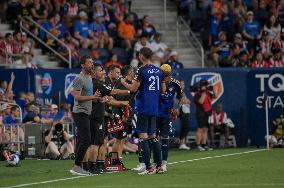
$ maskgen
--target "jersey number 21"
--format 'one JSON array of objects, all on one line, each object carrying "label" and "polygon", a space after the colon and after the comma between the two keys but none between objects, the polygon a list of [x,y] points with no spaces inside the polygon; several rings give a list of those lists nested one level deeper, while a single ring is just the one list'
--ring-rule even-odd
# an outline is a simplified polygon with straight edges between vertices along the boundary
[{"label": "jersey number 21", "polygon": [[159,92],[159,84],[160,84],[159,80],[159,76],[153,76],[149,77],[149,82],[151,82],[151,84],[149,86],[149,90],[152,91],[158,90]]}]

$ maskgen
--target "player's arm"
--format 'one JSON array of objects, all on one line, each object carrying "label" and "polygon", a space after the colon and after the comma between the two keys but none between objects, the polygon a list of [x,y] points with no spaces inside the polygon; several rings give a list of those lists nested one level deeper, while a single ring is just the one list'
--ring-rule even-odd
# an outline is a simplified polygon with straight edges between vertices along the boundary
[{"label": "player's arm", "polygon": [[119,101],[113,98],[112,99],[107,102],[106,101],[107,105],[118,107],[126,106],[129,105],[129,101]]},{"label": "player's arm", "polygon": [[111,96],[116,95],[125,95],[130,94],[130,90],[123,90],[117,89],[113,89],[110,93],[110,95],[113,95]]},{"label": "player's arm", "polygon": [[140,82],[136,80],[133,80],[132,84],[128,84],[125,80],[126,79],[121,79],[121,83],[129,90],[125,90],[127,91],[130,90],[130,92],[134,92],[135,93],[138,89],[140,85]]},{"label": "player's arm", "polygon": [[99,99],[101,95],[99,91],[96,91],[94,95],[90,96],[82,96],[80,90],[74,90],[73,95],[75,100],[78,101],[86,101],[93,100],[97,100]]}]

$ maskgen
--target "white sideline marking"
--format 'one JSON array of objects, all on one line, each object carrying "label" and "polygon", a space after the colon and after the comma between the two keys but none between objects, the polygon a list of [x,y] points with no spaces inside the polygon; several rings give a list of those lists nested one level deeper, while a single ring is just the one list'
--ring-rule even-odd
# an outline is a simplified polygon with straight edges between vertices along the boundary
[{"label": "white sideline marking", "polygon": [[[191,162],[203,160],[218,158],[232,156],[246,154],[253,153],[261,151],[265,151],[268,149],[257,149],[259,150],[254,150],[229,154],[220,155],[216,156],[199,158],[181,161],[179,161],[168,163],[168,165],[171,165],[181,163]],[[21,184],[13,186],[5,187],[0,187],[1,188],[15,188],[29,186],[35,185],[44,184],[50,183],[63,181],[77,179],[87,177],[93,177],[91,176],[76,176],[74,177],[64,178],[52,180],[45,181],[32,183]],[[277,184],[271,183],[273,184],[218,184],[218,186],[247,186],[251,185],[260,186],[283,186],[284,184],[284,183]],[[160,185],[163,187],[191,187],[191,186],[191,185]],[[205,184],[202,184],[198,185],[193,185],[192,186],[197,187],[204,187],[217,186],[215,185]],[[112,186],[95,186],[104,188],[103,187],[107,188],[110,187],[114,187]],[[122,186],[125,187],[129,187],[126,185]],[[153,185],[149,185],[150,188]],[[133,185],[130,186],[133,187]],[[115,186],[118,187],[120,186]]]},{"label": "white sideline marking", "polygon": [[201,158],[193,159],[182,161],[180,161],[168,163],[168,165],[176,164],[181,163],[191,162],[195,161],[204,160],[218,158],[232,156],[245,154],[257,152],[261,151],[265,151],[268,149],[257,149],[259,150],[254,150],[243,152],[234,153],[230,154],[227,154],[215,156],[210,156]]}]

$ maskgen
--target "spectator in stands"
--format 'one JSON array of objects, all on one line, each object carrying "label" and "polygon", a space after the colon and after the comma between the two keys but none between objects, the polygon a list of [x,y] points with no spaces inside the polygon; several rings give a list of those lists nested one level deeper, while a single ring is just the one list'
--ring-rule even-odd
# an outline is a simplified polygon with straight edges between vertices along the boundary
[{"label": "spectator in stands", "polygon": [[258,21],[254,21],[253,13],[252,11],[248,11],[247,14],[247,20],[243,23],[242,28],[242,33],[245,38],[248,42],[249,49],[255,50],[255,49],[257,45],[257,41],[261,38],[262,34],[261,26],[260,25]]},{"label": "spectator in stands", "polygon": [[124,41],[122,41],[123,43],[122,45],[124,46],[126,50],[130,50],[131,49],[133,44],[135,41],[136,34],[136,30],[133,24],[134,20],[134,16],[131,14],[127,15],[126,15],[125,19],[119,23],[118,28],[118,33],[119,37]]},{"label": "spectator in stands", "polygon": [[29,103],[26,105],[26,109],[27,113],[23,120],[23,123],[51,123],[52,121],[51,119],[47,119],[43,118],[42,117],[40,113],[40,108],[34,103]]},{"label": "spectator in stands", "polygon": [[12,60],[13,52],[12,44],[13,40],[12,35],[11,33],[7,33],[5,34],[5,38],[4,40],[0,42],[0,54],[2,58],[2,60],[4,63],[5,64],[9,64],[13,63],[13,58]]},{"label": "spectator in stands", "polygon": [[109,69],[110,66],[113,65],[117,66],[121,68],[122,68],[122,64],[118,61],[118,58],[116,54],[112,54],[111,59],[104,65],[106,69]]},{"label": "spectator in stands", "polygon": [[265,31],[262,36],[259,42],[258,41],[258,46],[257,46],[264,56],[265,59],[270,59],[272,56],[273,55],[271,50],[273,45],[273,40],[269,38],[269,33]]},{"label": "spectator in stands", "polygon": [[[60,35],[60,30],[57,28],[56,23],[56,13],[52,12],[48,14],[48,20],[43,23],[42,26],[43,29],[40,30],[39,35],[40,39],[47,43],[50,46],[54,48],[57,48],[57,43],[54,38],[54,37],[58,38]],[[46,31],[42,30],[45,29]],[[49,33],[45,32],[48,31]],[[49,34],[50,33],[52,34]]]},{"label": "spectator in stands", "polygon": [[26,103],[30,103],[35,102],[35,98],[34,93],[30,92],[27,92],[26,95]]},{"label": "spectator in stands", "polygon": [[232,66],[232,61],[231,63],[232,55],[232,45],[228,42],[227,41],[226,33],[222,31],[219,34],[219,41],[216,41],[214,44],[212,48],[212,58],[213,62],[216,67],[228,67]]},{"label": "spectator in stands", "polygon": [[30,6],[29,0],[19,0],[19,4],[15,12],[16,12],[18,23],[23,17],[27,16],[30,16],[29,4]]},{"label": "spectator in stands", "polygon": [[124,13],[122,9],[120,8],[122,8],[118,2],[117,1],[113,1],[112,6],[112,21],[113,19],[114,23],[118,23],[122,21],[123,21],[124,15]]},{"label": "spectator in stands", "polygon": [[59,39],[63,39],[65,36],[65,35],[68,31],[63,21],[61,21],[61,17],[59,13],[56,13],[55,16],[55,22],[57,30],[59,30],[60,33],[58,37]]},{"label": "spectator in stands", "polygon": [[220,23],[222,18],[221,11],[220,13],[217,9],[213,9],[212,12],[212,16],[210,18],[210,31],[209,46],[214,45],[215,42],[219,40],[219,36],[218,36],[220,28]]},{"label": "spectator in stands", "polygon": [[143,35],[140,36],[138,41],[135,43],[133,53],[133,57],[134,57],[136,53],[140,51],[140,49],[143,49],[141,48],[146,47],[151,48],[151,46],[149,42],[148,35],[143,34]]},{"label": "spectator in stands", "polygon": [[277,8],[277,14],[275,15],[278,15],[278,20],[282,27],[284,27],[284,0],[281,0],[279,3],[278,7]]},{"label": "spectator in stands", "polygon": [[5,93],[7,89],[8,85],[7,81],[3,80],[1,80],[0,83],[0,92],[4,94],[5,94]]},{"label": "spectator in stands", "polygon": [[276,17],[276,16],[272,14],[269,19],[269,20],[264,26],[263,31],[268,33],[268,35],[270,39],[270,40],[274,41],[278,41],[280,40],[281,32],[281,25],[277,22]]},{"label": "spectator in stands", "polygon": [[26,94],[23,92],[19,92],[18,94],[18,98],[16,98],[15,102],[16,100],[16,102],[20,107],[22,111],[23,112],[24,112],[25,106],[27,102],[26,99]]},{"label": "spectator in stands", "polygon": [[13,55],[14,56],[13,60],[15,64],[20,64],[24,63],[22,61],[23,57],[22,57],[23,55],[21,54],[22,50],[22,41],[21,32],[17,31],[16,30],[13,34],[13,39],[12,43]]},{"label": "spectator in stands", "polygon": [[233,14],[229,9],[228,4],[224,3],[221,8],[222,13],[222,17],[220,25],[220,30],[225,31],[226,31],[227,35],[228,41],[232,41],[234,37],[235,29],[234,25],[235,25],[234,21]]},{"label": "spectator in stands", "polygon": [[215,137],[215,133],[219,131],[223,136],[224,134],[225,140],[225,147],[228,146],[229,128],[226,124],[225,124],[227,120],[227,116],[226,112],[224,112],[222,108],[222,104],[218,103],[216,108],[215,111],[213,111],[211,116],[210,116],[208,121],[210,126],[210,137],[212,145],[212,147],[216,148]]},{"label": "spectator in stands", "polygon": [[237,28],[239,28],[245,20],[247,9],[247,8],[242,0],[236,0],[235,3],[234,7],[233,12],[234,15]]},{"label": "spectator in stands", "polygon": [[40,24],[41,24],[47,19],[48,13],[46,8],[44,4],[39,0],[34,0],[32,4],[31,5],[31,11],[30,9],[32,17],[32,18]]},{"label": "spectator in stands", "polygon": [[52,125],[51,129],[47,130],[45,133],[45,141],[47,145],[45,152],[45,154],[50,156],[51,158],[60,159],[65,159],[69,157],[74,158],[74,147],[72,143],[71,142],[73,138],[73,136],[67,133],[64,129],[63,124],[59,123],[59,121],[55,121]]},{"label": "spectator in stands", "polygon": [[110,21],[110,17],[108,12],[107,5],[102,1],[104,0],[97,0],[97,1],[93,3],[93,16],[94,18],[102,16],[103,17],[105,21],[109,22]]},{"label": "spectator in stands", "polygon": [[36,68],[36,64],[35,66],[32,62],[34,46],[34,42],[28,38],[26,33],[24,31],[22,34],[22,52],[20,52],[24,55],[23,62],[23,63],[27,65],[28,68]]},{"label": "spectator in stands", "polygon": [[157,64],[156,62],[160,62],[158,64],[163,64],[166,60],[167,59],[169,54],[171,51],[171,50],[165,43],[161,42],[162,36],[162,34],[161,33],[157,33],[154,35],[154,39],[151,43],[151,48],[154,54],[154,55],[153,59],[155,64]]},{"label": "spectator in stands", "polygon": [[53,120],[60,120],[62,119],[64,114],[63,113],[62,111],[59,112],[58,106],[56,104],[52,104],[50,107],[51,111],[50,117],[49,118]]},{"label": "spectator in stands", "polygon": [[237,67],[241,67],[246,68],[250,67],[250,63],[248,59],[248,55],[245,51],[241,51],[243,52],[240,52],[238,60],[234,62],[234,66]]},{"label": "spectator in stands", "polygon": [[269,12],[268,12],[266,7],[265,0],[260,0],[259,2],[259,6],[257,10],[255,11],[254,12],[255,18],[259,23],[262,28],[266,22],[267,24],[267,22],[269,19]]},{"label": "spectator in stands", "polygon": [[251,67],[254,68],[268,68],[272,66],[272,64],[270,60],[264,60],[262,52],[258,51],[260,52],[257,52],[254,59],[251,64]]},{"label": "spectator in stands", "polygon": [[[71,50],[71,58],[72,66],[73,68],[77,68],[79,67],[80,53],[79,48],[79,44],[77,40],[76,41],[68,31],[66,34],[65,32],[65,38],[63,40],[64,44],[70,48]],[[69,52],[68,50],[65,46],[61,45],[60,44],[58,51],[61,55],[67,59],[69,58]]]},{"label": "spectator in stands", "polygon": [[61,14],[65,16],[65,17],[69,17],[72,21],[76,16],[77,18],[79,11],[79,7],[77,2],[75,1],[77,0],[67,0],[62,6]]},{"label": "spectator in stands", "polygon": [[147,35],[150,40],[152,40],[156,32],[156,31],[155,27],[151,24],[150,16],[149,15],[145,15],[142,20],[142,24],[140,28],[138,28],[137,34],[139,35],[137,36],[146,35]]},{"label": "spectator in stands", "polygon": [[275,67],[282,67],[282,68],[284,67],[284,63],[283,56],[280,54],[282,53],[281,50],[282,49],[276,48],[273,50],[274,54],[272,60],[271,58],[272,63],[272,66]]},{"label": "spectator in stands", "polygon": [[94,22],[90,25],[90,29],[92,33],[93,32],[95,37],[98,39],[98,47],[101,48],[106,48],[106,46],[108,50],[111,51],[113,47],[113,40],[112,38],[108,36],[107,30],[104,23],[104,19],[103,15],[99,15],[96,17],[94,17]]},{"label": "spectator in stands", "polygon": [[83,11],[80,11],[79,15],[80,19],[81,20],[77,20],[74,25],[74,36],[79,42],[81,44],[87,43],[89,48],[89,46],[92,46],[92,48],[96,48],[98,44],[98,39],[96,38],[95,37],[93,32],[91,30],[88,21],[87,13]]},{"label": "spectator in stands", "polygon": [[167,62],[165,63],[168,64],[171,66],[172,70],[179,69],[183,69],[184,67],[182,62],[179,62],[179,55],[177,51],[172,51],[169,56],[169,58]]}]

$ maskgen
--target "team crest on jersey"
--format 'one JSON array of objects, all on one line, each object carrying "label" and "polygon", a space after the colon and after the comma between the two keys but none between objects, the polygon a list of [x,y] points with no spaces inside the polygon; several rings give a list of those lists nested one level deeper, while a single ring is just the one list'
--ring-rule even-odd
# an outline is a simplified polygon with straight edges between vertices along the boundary
[{"label": "team crest on jersey", "polygon": [[[217,98],[213,99],[213,104],[222,96],[224,92],[224,88],[223,84],[222,77],[219,73],[207,72],[203,72],[205,73],[198,73],[193,75],[191,81],[191,85],[195,85],[196,84],[201,80],[206,80],[212,85],[215,92],[216,97]],[[194,93],[190,93],[193,95],[194,95]]]},{"label": "team crest on jersey", "polygon": [[71,93],[73,89],[73,82],[77,75],[78,74],[70,73],[72,74],[67,74],[65,77],[65,89],[64,91],[66,99],[67,99],[69,94],[71,94]]}]

